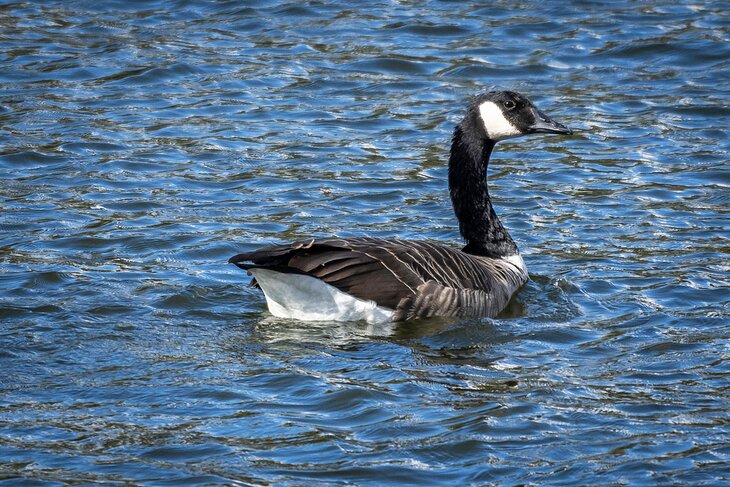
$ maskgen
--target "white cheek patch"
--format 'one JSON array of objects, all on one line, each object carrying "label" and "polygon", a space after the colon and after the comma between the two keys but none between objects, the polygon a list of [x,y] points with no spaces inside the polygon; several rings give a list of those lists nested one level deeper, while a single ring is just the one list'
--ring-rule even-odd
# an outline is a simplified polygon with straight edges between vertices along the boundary
[{"label": "white cheek patch", "polygon": [[522,135],[522,133],[506,118],[498,105],[491,101],[486,101],[479,106],[479,112],[489,139],[497,141]]}]

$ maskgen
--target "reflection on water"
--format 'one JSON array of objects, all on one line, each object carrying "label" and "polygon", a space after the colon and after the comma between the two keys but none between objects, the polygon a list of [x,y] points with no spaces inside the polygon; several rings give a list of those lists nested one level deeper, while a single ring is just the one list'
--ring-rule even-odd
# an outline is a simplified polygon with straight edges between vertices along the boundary
[{"label": "reflection on water", "polygon": [[[264,484],[339,484],[716,484],[728,478],[727,392],[730,297],[728,230],[728,58],[726,7],[719,3],[512,4],[381,2],[301,5],[274,0],[247,7],[235,2],[33,2],[0,4],[0,367],[0,478],[12,483]],[[269,317],[259,290],[246,288],[246,275],[224,262],[233,254],[266,243],[328,235],[424,238],[459,244],[445,181],[449,137],[469,95],[494,87],[519,90],[577,131],[573,138],[542,137],[503,142],[497,148],[489,179],[499,212],[523,251],[532,279],[497,320],[428,320],[375,327],[357,323],[299,323]]]}]

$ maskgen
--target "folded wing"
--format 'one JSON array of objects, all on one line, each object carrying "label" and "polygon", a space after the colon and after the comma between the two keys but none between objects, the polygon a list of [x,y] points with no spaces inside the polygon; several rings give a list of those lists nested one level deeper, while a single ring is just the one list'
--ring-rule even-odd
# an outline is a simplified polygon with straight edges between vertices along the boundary
[{"label": "folded wing", "polygon": [[475,256],[447,247],[429,242],[368,238],[352,238],[346,239],[330,238],[283,245],[275,245],[236,255],[229,261],[244,269],[265,268],[284,273],[306,274],[318,278],[342,291],[360,299],[373,301],[380,306],[394,310],[394,320],[399,320],[437,316],[495,316],[507,303],[513,291],[526,281],[526,274],[515,266],[501,260]]}]

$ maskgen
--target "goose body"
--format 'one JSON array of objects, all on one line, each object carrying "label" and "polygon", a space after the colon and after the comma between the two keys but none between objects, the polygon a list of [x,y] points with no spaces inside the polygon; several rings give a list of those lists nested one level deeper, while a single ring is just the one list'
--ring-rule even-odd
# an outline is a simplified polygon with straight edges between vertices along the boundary
[{"label": "goose body", "polygon": [[527,270],[514,242],[499,220],[491,204],[486,177],[488,162],[495,143],[504,139],[534,133],[571,134],[570,129],[552,120],[541,112],[524,96],[512,91],[486,93],[472,99],[464,118],[454,130],[449,165],[449,189],[460,231],[467,245],[461,250],[431,242],[361,237],[316,239],[287,244],[269,246],[234,256],[229,261],[253,275],[253,283],[263,290],[269,310],[274,316],[306,320],[367,321],[373,323],[439,316],[494,317],[506,306],[514,292],[528,280]]}]

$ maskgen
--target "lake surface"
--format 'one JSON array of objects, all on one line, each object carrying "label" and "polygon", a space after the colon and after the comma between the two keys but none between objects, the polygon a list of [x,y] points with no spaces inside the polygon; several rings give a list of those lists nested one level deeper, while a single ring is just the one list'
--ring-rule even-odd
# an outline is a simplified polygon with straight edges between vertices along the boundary
[{"label": "lake surface", "polygon": [[[0,485],[407,485],[716,485],[730,481],[730,39],[730,16],[723,2],[475,2],[284,2],[78,1],[0,3]],[[377,328],[360,323],[309,323],[272,318],[245,273],[226,263],[229,256],[261,245],[314,236],[373,236],[430,239],[457,246],[460,242],[446,187],[449,138],[470,96],[489,89],[511,89],[528,94],[543,111],[576,130],[574,137],[542,136],[501,142],[494,155],[489,177],[495,206],[524,254],[532,278],[499,319],[419,321]]]}]

